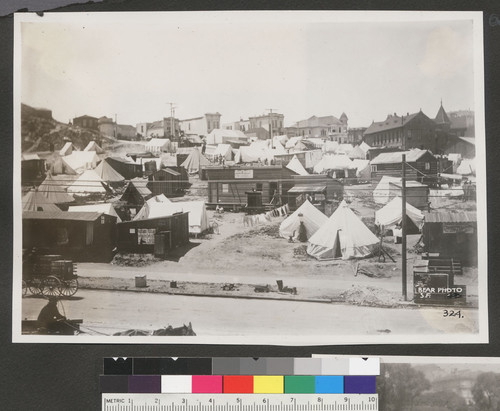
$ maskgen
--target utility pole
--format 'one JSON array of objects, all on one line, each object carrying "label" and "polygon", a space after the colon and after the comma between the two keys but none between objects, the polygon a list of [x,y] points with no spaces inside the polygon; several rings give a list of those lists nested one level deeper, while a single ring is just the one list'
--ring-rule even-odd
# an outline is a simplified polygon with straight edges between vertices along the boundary
[{"label": "utility pole", "polygon": [[402,227],[402,248],[401,252],[402,256],[402,294],[406,302],[407,300],[407,256],[406,225],[406,154],[403,154],[402,157]]},{"label": "utility pole", "polygon": [[271,148],[274,148],[273,133],[273,129],[272,125],[273,117],[272,119],[273,110],[278,110],[276,109],[270,108],[266,109],[269,110],[269,126],[271,142]]},{"label": "utility pole", "polygon": [[174,119],[175,107],[173,102],[170,102],[166,104],[169,104],[170,106],[170,137],[172,137],[172,141],[175,137],[174,124]]}]

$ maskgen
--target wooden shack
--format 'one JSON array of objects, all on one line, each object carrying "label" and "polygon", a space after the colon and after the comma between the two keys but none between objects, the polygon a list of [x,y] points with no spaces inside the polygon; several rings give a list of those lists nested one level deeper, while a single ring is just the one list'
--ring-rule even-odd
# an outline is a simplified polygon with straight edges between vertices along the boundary
[{"label": "wooden shack", "polygon": [[119,251],[138,253],[151,253],[155,252],[155,244],[157,248],[160,244],[156,244],[161,241],[161,247],[166,251],[162,254],[168,254],[168,250],[183,246],[189,242],[189,212],[181,212],[170,216],[118,223],[117,226],[117,243]]},{"label": "wooden shack", "polygon": [[[430,205],[428,204],[429,198],[429,190],[428,186],[417,181],[413,181],[409,180],[411,181],[406,181],[406,202],[419,209],[425,209]],[[402,182],[389,182],[389,197],[402,196]]]},{"label": "wooden shack", "polygon": [[478,253],[477,246],[477,216],[476,212],[468,212],[464,211],[456,212],[449,212],[439,211],[439,212],[424,213],[424,225],[422,231],[426,252],[434,254],[438,254],[439,258],[449,258],[460,261],[464,266],[477,266],[477,257]]},{"label": "wooden shack", "polygon": [[292,211],[299,207],[307,198],[320,209],[324,211],[327,202],[336,201],[340,201],[343,197],[344,187],[341,181],[330,177],[329,175],[324,174],[322,175],[295,176],[292,177],[293,184],[291,188],[282,194],[282,203],[287,203]]},{"label": "wooden shack", "polygon": [[77,262],[109,262],[113,256],[113,250],[116,245],[116,217],[99,212],[44,212],[23,212],[23,248],[30,249],[35,246],[41,254],[59,254],[65,259],[70,259]]},{"label": "wooden shack", "polygon": [[428,184],[436,184],[438,176],[438,159],[428,150],[413,149],[405,152],[381,153],[375,159],[371,161],[371,179],[378,180],[383,176],[402,177],[402,155],[406,154],[406,179],[413,180]]},{"label": "wooden shack", "polygon": [[136,164],[127,159],[122,158],[118,157],[107,157],[106,160],[113,168],[127,180],[130,180],[137,177],[141,177],[143,175],[142,171],[142,167],[140,164]]},{"label": "wooden shack", "polygon": [[181,167],[177,167],[185,172],[183,173],[172,168],[168,167],[154,172],[148,178],[147,188],[155,195],[163,194],[168,197],[184,196],[185,190],[189,187],[189,181],[187,173],[185,169]]},{"label": "wooden shack", "polygon": [[279,198],[289,190],[294,184],[293,176],[297,174],[283,166],[270,165],[268,166],[259,166],[229,166],[211,167],[206,169],[208,184],[208,205],[214,205],[218,204],[226,206],[233,206],[237,207],[244,206],[247,202],[247,197],[246,193],[254,191],[262,192],[262,204],[270,204],[273,199]]}]

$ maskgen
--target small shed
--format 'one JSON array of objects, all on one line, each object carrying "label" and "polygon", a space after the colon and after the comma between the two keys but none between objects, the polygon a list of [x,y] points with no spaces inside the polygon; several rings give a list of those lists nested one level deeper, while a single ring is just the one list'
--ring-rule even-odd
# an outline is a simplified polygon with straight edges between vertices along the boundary
[{"label": "small shed", "polygon": [[125,202],[130,205],[138,206],[142,206],[147,199],[153,197],[153,193],[151,191],[147,186],[148,180],[140,178],[136,178],[131,180],[128,185],[120,200]]},{"label": "small shed", "polygon": [[187,187],[189,186],[189,181],[187,172],[184,168],[184,174],[171,168],[165,168],[160,170],[156,171],[149,175],[147,186],[151,192],[155,195],[163,194],[168,197],[183,196]]},{"label": "small shed", "polygon": [[478,247],[477,240],[477,213],[468,211],[452,212],[439,211],[439,212],[424,213],[423,238],[426,252],[439,254],[439,258],[449,258],[460,261],[464,266],[477,266]]},{"label": "small shed", "polygon": [[162,233],[162,244],[165,239],[167,243],[166,248],[171,249],[183,246],[189,243],[189,221],[188,212],[180,212],[172,215],[124,222],[117,224],[117,237],[118,249],[122,251],[138,253],[153,253],[155,250],[155,242],[158,234]]},{"label": "small shed", "polygon": [[71,259],[77,262],[109,262],[112,258],[116,240],[116,217],[99,212],[60,212],[31,211],[23,213],[23,248],[37,247],[42,254],[60,254],[65,259]]},{"label": "small shed", "polygon": [[114,157],[108,157],[104,160],[115,170],[122,176],[127,180],[130,180],[142,176],[142,165],[137,164],[128,158]]},{"label": "small shed", "polygon": [[[413,181],[409,180],[411,181],[406,181],[406,202],[419,209],[423,209],[428,207],[429,195],[429,190],[428,186],[417,181]],[[389,183],[389,197],[391,198],[402,195],[402,185],[401,181],[393,181]]]}]

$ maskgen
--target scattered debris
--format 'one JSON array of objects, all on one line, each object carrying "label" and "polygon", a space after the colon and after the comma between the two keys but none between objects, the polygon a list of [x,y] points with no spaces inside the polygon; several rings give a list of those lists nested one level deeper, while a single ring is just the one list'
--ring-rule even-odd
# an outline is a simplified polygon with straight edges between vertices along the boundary
[{"label": "scattered debris", "polygon": [[235,285],[236,284],[228,283],[230,284],[225,284],[222,286],[222,290],[225,291],[238,291],[238,290]]},{"label": "scattered debris", "polygon": [[271,287],[268,285],[263,286],[257,285],[259,286],[255,286],[254,291],[258,293],[267,293],[271,291]]}]

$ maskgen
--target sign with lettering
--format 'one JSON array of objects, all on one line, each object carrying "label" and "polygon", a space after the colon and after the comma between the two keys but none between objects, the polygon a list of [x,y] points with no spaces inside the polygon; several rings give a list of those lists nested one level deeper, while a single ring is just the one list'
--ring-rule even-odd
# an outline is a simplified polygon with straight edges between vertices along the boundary
[{"label": "sign with lettering", "polygon": [[253,170],[249,169],[251,170],[234,170],[234,175],[235,179],[252,179],[253,177]]},{"label": "sign with lettering", "polygon": [[460,305],[466,303],[466,285],[453,285],[449,284],[448,274],[414,273],[414,302],[424,304]]},{"label": "sign with lettering", "polygon": [[444,223],[443,226],[443,233],[445,234],[462,233],[473,234],[474,232],[474,227],[472,224],[464,223]]},{"label": "sign with lettering", "polygon": [[154,238],[156,231],[156,229],[142,229],[138,228],[137,231],[138,244],[154,244]]}]

